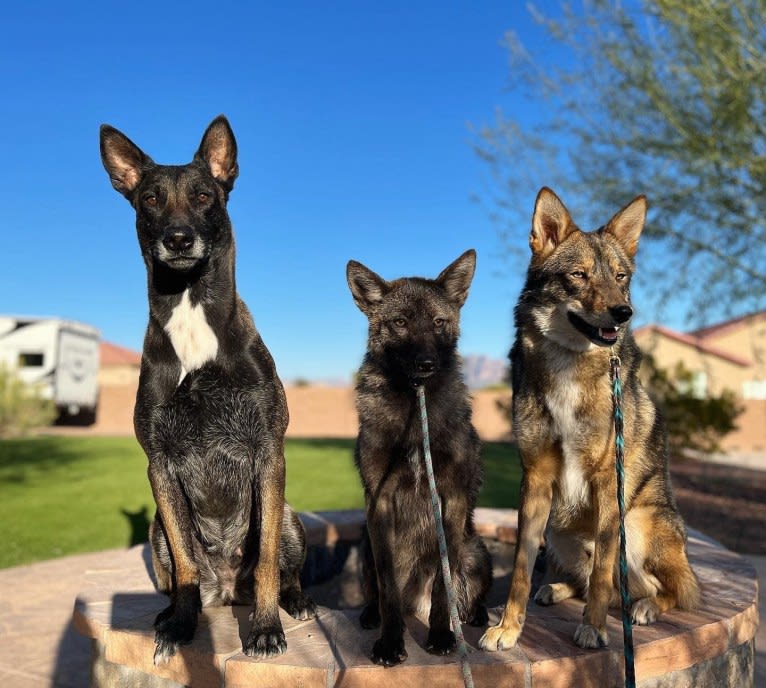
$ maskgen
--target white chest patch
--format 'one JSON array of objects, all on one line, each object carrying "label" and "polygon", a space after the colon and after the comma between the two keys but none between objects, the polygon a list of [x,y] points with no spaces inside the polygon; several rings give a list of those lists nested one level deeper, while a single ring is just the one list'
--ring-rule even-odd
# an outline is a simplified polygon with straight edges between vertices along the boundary
[{"label": "white chest patch", "polygon": [[218,349],[218,341],[215,334],[205,318],[204,310],[200,304],[192,306],[188,289],[183,294],[180,302],[173,310],[170,318],[164,328],[182,365],[181,376],[178,383],[184,378],[186,373],[191,372],[198,369],[208,362],[215,359]]},{"label": "white chest patch", "polygon": [[586,503],[589,496],[588,484],[583,474],[578,448],[580,429],[580,422],[577,417],[578,402],[582,393],[581,386],[576,377],[576,369],[573,364],[567,365],[561,360],[562,365],[556,369],[552,376],[550,388],[546,395],[546,404],[551,415],[553,424],[552,434],[562,442],[563,464],[559,481],[559,488],[562,500],[565,504],[573,506]]}]

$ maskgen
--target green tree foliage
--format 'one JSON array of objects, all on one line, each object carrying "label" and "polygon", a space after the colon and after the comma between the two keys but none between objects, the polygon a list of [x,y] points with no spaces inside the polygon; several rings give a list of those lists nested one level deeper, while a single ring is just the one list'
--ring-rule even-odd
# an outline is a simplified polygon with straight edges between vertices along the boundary
[{"label": "green tree foliage", "polygon": [[[585,0],[562,5],[554,18],[529,7],[547,37],[533,46],[511,31],[505,36],[510,56],[511,85],[519,96],[511,112],[498,112],[496,123],[478,131],[477,152],[490,164],[495,182],[495,205],[512,247],[526,248],[522,233],[528,228],[534,194],[542,184],[555,188],[588,230],[601,224],[636,195],[645,192],[651,207],[645,237],[660,240],[661,260],[640,263],[639,277],[665,295],[682,286],[689,297],[690,311],[761,309],[766,299],[766,0],[635,0],[617,4],[608,0]],[[552,67],[551,53],[556,53],[558,67]]]},{"label": "green tree foliage", "polygon": [[0,364],[0,438],[7,438],[26,434],[30,429],[50,425],[56,417],[56,409],[52,401],[42,398],[38,389],[23,382],[11,370]]},{"label": "green tree foliage", "polygon": [[744,411],[733,391],[724,389],[719,395],[708,395],[701,397],[694,392],[694,374],[679,361],[673,369],[667,370],[658,368],[652,356],[645,355],[642,363],[647,389],[660,406],[668,428],[668,438],[671,454],[679,455],[689,450],[707,453],[721,451],[720,440],[736,428],[736,418]]}]

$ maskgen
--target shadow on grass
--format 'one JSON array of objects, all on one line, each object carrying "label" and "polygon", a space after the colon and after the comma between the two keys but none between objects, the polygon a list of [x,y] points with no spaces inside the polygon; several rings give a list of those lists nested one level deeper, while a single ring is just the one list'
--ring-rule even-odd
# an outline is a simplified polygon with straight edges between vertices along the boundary
[{"label": "shadow on grass", "polygon": [[131,547],[135,545],[144,543],[148,541],[148,537],[150,522],[148,515],[148,506],[142,505],[140,509],[134,512],[129,511],[121,507],[120,512],[127,520],[130,530],[129,541],[127,546]]},{"label": "shadow on grass", "polygon": [[115,442],[113,438],[101,437],[71,437],[41,436],[1,440],[0,445],[0,482],[22,483],[29,479],[31,474],[60,468],[83,459],[101,456],[106,452],[111,456],[117,455],[132,458],[141,451],[136,441]]}]

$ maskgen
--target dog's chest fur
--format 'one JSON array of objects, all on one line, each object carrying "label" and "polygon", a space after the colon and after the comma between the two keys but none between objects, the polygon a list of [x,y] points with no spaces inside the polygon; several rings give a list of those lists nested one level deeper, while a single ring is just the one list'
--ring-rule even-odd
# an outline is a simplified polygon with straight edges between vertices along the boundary
[{"label": "dog's chest fur", "polygon": [[[557,508],[569,511],[588,505],[590,500],[589,474],[594,467],[593,459],[608,436],[610,419],[608,412],[609,390],[607,376],[600,374],[598,362],[590,360],[590,355],[569,351],[555,345],[527,360],[532,367],[523,374],[528,375],[531,387],[525,387],[527,399],[521,402],[526,409],[525,422],[547,426],[543,436],[535,435],[554,446],[560,447],[560,463],[556,479],[557,489]],[[539,405],[536,399],[543,399],[544,411]]]},{"label": "dog's chest fur", "polygon": [[581,451],[583,418],[580,411],[582,390],[582,383],[578,380],[576,366],[572,363],[556,366],[550,377],[550,383],[545,395],[545,402],[551,418],[550,436],[560,442],[562,458],[558,483],[561,504],[573,507],[586,504],[589,498],[589,486],[583,470]]},{"label": "dog's chest fur", "polygon": [[181,363],[182,367],[179,383],[187,373],[192,372],[202,367],[206,363],[215,359],[218,352],[218,339],[207,321],[204,310],[201,304],[192,304],[188,288],[183,293],[180,301],[174,308],[164,328]]}]

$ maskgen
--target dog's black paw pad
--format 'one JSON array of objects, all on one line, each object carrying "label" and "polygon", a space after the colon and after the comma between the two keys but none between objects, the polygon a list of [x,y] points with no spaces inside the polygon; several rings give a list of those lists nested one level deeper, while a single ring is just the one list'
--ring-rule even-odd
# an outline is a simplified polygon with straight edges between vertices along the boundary
[{"label": "dog's black paw pad", "polygon": [[359,620],[360,624],[363,629],[373,629],[380,626],[381,620],[379,609],[377,605],[367,605],[361,613]]},{"label": "dog's black paw pad", "polygon": [[302,593],[297,593],[284,597],[281,601],[281,605],[286,612],[290,614],[293,618],[300,620],[305,620],[316,617],[317,613],[317,606],[310,597]]},{"label": "dog's black paw pad", "polygon": [[276,656],[285,652],[287,645],[284,633],[280,626],[266,629],[252,630],[243,648],[243,652],[247,655],[254,658],[263,659]]},{"label": "dog's black paw pad", "polygon": [[370,658],[375,663],[387,667],[394,666],[404,661],[408,656],[404,646],[403,636],[392,640],[381,638],[375,642]]},{"label": "dog's black paw pad", "polygon": [[489,620],[489,617],[487,609],[485,605],[479,604],[481,605],[477,605],[471,618],[466,621],[470,626],[477,627],[482,627],[488,624]]},{"label": "dog's black paw pad", "polygon": [[425,648],[429,653],[437,655],[448,655],[454,652],[456,648],[456,639],[454,633],[450,630],[438,630],[430,629],[428,635]]}]

